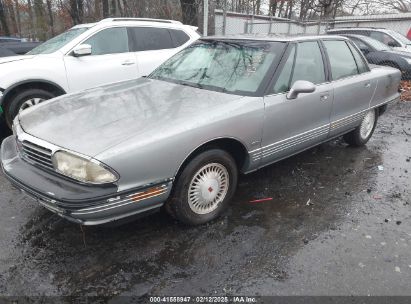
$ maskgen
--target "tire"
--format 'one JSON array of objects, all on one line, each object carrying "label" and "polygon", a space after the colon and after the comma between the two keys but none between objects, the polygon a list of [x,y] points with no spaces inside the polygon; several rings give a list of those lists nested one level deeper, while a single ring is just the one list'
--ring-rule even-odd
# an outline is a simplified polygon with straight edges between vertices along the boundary
[{"label": "tire", "polygon": [[[21,110],[22,106],[26,104],[31,104],[33,105],[55,97],[56,95],[48,91],[41,89],[28,89],[18,93],[8,102],[5,113],[6,121],[8,126],[11,127],[13,120]],[[32,102],[29,101],[32,100]]]},{"label": "tire", "polygon": [[[236,189],[238,177],[238,170],[235,160],[225,151],[218,149],[210,149],[198,155],[191,160],[183,170],[176,182],[170,197],[166,203],[165,208],[170,215],[183,223],[190,225],[199,225],[213,220],[219,216],[227,206],[233,195]],[[200,179],[201,176],[207,180]]]},{"label": "tire", "polygon": [[377,109],[370,109],[366,114],[358,127],[354,130],[348,133],[343,136],[344,140],[351,146],[358,147],[365,145],[369,140],[373,134],[377,123],[378,118],[378,114]]}]

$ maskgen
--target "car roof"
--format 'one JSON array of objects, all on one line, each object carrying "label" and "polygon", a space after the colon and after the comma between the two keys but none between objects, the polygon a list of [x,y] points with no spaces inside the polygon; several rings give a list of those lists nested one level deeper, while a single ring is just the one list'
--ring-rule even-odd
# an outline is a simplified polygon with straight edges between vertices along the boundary
[{"label": "car roof", "polygon": [[90,28],[96,26],[106,27],[108,25],[137,25],[154,27],[181,28],[190,28],[195,31],[199,28],[194,26],[184,24],[179,21],[162,19],[142,18],[107,18],[95,23],[91,23],[81,24],[75,26],[72,28],[83,28],[85,27]]},{"label": "car roof", "polygon": [[233,35],[220,35],[203,37],[200,39],[207,40],[245,40],[268,41],[278,41],[283,42],[302,41],[309,40],[328,39],[332,38],[342,40],[350,40],[347,38],[342,36],[336,35],[289,35],[267,34],[237,34]]},{"label": "car roof", "polygon": [[387,31],[387,29],[385,28],[366,27],[365,27],[343,27],[339,28],[336,28],[327,30],[327,32],[340,31],[361,31],[365,30],[372,31]]}]

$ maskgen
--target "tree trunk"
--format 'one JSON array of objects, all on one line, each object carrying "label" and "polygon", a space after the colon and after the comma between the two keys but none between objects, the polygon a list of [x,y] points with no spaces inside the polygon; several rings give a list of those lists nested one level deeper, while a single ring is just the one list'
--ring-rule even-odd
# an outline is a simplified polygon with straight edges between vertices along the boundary
[{"label": "tree trunk", "polygon": [[110,13],[111,17],[115,17],[117,14],[117,7],[116,0],[112,0],[111,3],[111,10],[110,10],[111,12]]},{"label": "tree trunk", "polygon": [[18,0],[15,0],[15,6],[16,16],[18,31],[20,38],[21,36],[21,22],[20,13],[20,9],[19,5]]},{"label": "tree trunk", "polygon": [[182,11],[182,15],[183,23],[186,24],[197,26],[198,24],[198,8],[195,0],[180,0],[181,7]]},{"label": "tree trunk", "polygon": [[54,26],[54,20],[53,16],[52,5],[51,0],[46,0],[47,5],[47,9],[49,17],[49,24],[51,31],[51,36],[53,36],[55,35]]},{"label": "tree trunk", "polygon": [[107,18],[109,15],[109,4],[108,0],[102,0],[103,16],[103,18]]},{"label": "tree trunk", "polygon": [[0,24],[6,36],[8,36],[10,35],[10,31],[8,26],[6,17],[5,12],[5,7],[3,1],[4,0],[0,0]]}]

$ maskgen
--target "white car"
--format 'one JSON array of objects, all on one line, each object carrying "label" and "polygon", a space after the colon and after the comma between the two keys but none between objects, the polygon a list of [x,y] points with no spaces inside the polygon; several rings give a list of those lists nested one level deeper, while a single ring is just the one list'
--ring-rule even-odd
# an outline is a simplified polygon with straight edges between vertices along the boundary
[{"label": "white car", "polygon": [[381,28],[375,28],[359,27],[357,28],[337,28],[328,30],[327,34],[335,35],[344,34],[352,34],[366,36],[370,37],[381,42],[397,51],[406,52],[411,53],[411,42],[408,38],[397,32],[392,30]]},{"label": "white car", "polygon": [[200,36],[196,31],[196,27],[185,25],[177,21],[139,18],[112,18],[103,20],[97,23],[78,25],[40,45],[25,55],[0,58],[0,114],[4,111],[4,116],[10,127],[13,119],[19,112],[50,98],[110,83],[133,79],[150,74],[155,68],[185,47],[197,40]]}]

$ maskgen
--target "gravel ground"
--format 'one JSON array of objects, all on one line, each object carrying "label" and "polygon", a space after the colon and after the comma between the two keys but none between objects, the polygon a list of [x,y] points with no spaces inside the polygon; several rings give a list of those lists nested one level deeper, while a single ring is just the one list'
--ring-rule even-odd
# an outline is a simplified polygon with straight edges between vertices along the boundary
[{"label": "gravel ground", "polygon": [[[375,134],[365,148],[350,148],[340,140],[335,140],[246,176],[240,178],[238,190],[231,206],[221,218],[209,224],[195,228],[182,226],[161,212],[120,226],[83,227],[67,222],[39,206],[10,185],[0,172],[0,295],[43,296],[47,295],[104,296],[115,299],[120,296],[133,296],[137,299],[150,295],[404,295],[411,296],[411,109],[411,103],[400,103],[380,118]],[[271,201],[250,204],[251,199],[273,197]]]}]

